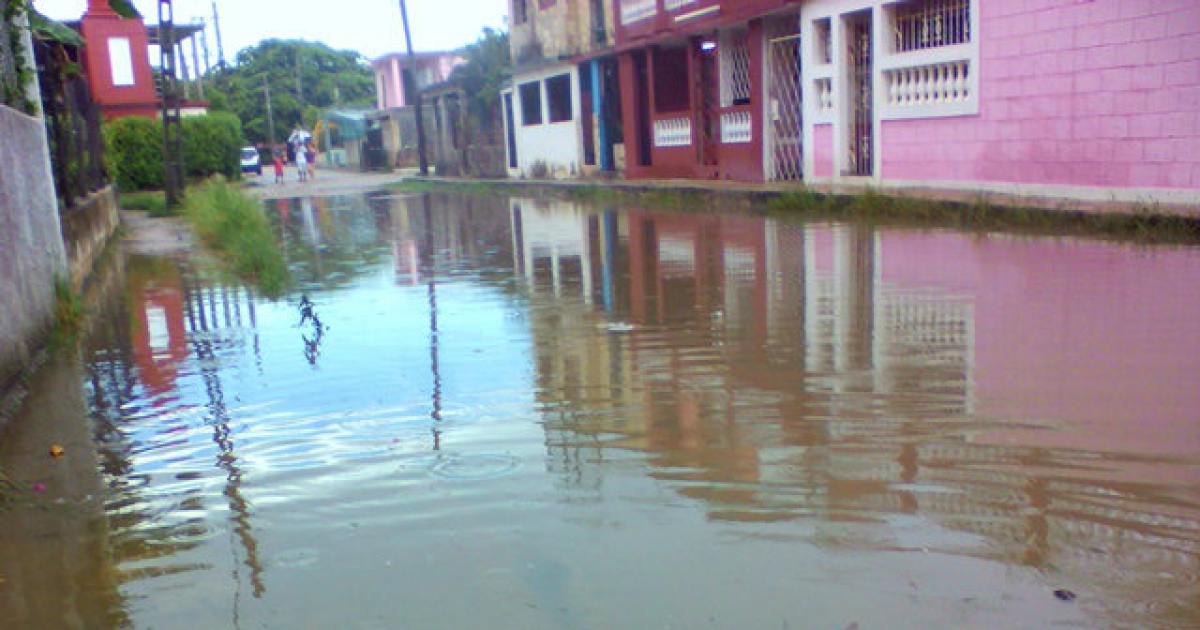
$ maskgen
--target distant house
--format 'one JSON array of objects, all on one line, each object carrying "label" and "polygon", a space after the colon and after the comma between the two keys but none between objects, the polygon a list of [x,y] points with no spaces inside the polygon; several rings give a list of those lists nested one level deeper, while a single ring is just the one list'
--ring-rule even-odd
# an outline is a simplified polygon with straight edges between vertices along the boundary
[{"label": "distant house", "polygon": [[[376,81],[376,111],[367,114],[367,134],[362,153],[363,166],[373,168],[389,168],[417,162],[415,124],[412,106],[414,98],[409,92],[405,76],[411,75],[415,89],[420,90],[445,81],[456,66],[466,61],[456,52],[422,52],[414,54],[415,64],[406,53],[392,53],[371,61]],[[430,121],[424,121],[427,127]]]},{"label": "distant house", "polygon": [[[82,60],[94,101],[98,104],[105,120],[133,116],[153,118],[159,115],[160,99],[156,86],[156,70],[151,66],[149,46],[159,46],[159,30],[156,24],[148,27],[141,18],[122,16],[112,9],[107,0],[89,0],[87,10],[78,22],[67,22],[83,36]],[[187,66],[180,44],[205,28],[202,23],[174,26],[177,55],[184,73],[184,80],[188,79]],[[184,116],[207,113],[207,102],[186,100],[181,107]]]},{"label": "distant house", "polygon": [[509,174],[514,177],[565,178],[581,176],[601,169],[612,170],[614,145],[618,143],[616,118],[618,110],[615,60],[612,56],[612,9],[603,2],[579,0],[512,0],[510,22],[510,47],[514,65],[512,86],[501,91]]},{"label": "distant house", "polygon": [[[678,178],[866,184],[887,187],[917,186],[1089,199],[1200,201],[1200,4],[1138,0],[1026,3],[955,0],[510,0],[515,85],[504,93],[504,114],[509,130],[510,176],[575,176],[587,173],[601,133],[629,179]],[[588,84],[606,99],[619,91],[619,121],[586,111]],[[613,62],[620,69],[616,87],[588,76],[589,64]]]}]

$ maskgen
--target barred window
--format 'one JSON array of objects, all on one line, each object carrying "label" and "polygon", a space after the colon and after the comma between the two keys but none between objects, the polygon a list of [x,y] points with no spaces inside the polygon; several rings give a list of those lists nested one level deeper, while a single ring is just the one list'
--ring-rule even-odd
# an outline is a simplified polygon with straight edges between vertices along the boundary
[{"label": "barred window", "polygon": [[720,79],[721,107],[746,104],[751,101],[751,85],[749,55],[749,33],[743,29],[722,31],[718,48]]},{"label": "barred window", "polygon": [[894,15],[896,52],[905,52],[966,43],[971,41],[970,24],[970,0],[916,0],[896,5]]}]

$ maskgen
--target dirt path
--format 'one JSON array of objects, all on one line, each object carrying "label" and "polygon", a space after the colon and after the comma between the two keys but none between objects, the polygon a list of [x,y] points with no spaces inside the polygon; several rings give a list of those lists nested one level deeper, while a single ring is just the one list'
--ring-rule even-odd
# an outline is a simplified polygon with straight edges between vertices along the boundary
[{"label": "dirt path", "polygon": [[127,251],[134,254],[157,255],[171,255],[190,252],[196,238],[189,225],[181,217],[152,217],[141,211],[121,210],[121,218],[124,234],[122,240]]}]

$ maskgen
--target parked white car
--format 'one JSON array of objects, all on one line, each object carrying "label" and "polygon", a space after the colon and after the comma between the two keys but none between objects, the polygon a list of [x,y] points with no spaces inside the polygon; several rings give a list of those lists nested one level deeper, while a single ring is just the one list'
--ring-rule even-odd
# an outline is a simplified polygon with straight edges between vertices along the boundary
[{"label": "parked white car", "polygon": [[241,149],[241,173],[253,172],[259,175],[262,175],[262,166],[259,152],[254,146],[246,146]]}]

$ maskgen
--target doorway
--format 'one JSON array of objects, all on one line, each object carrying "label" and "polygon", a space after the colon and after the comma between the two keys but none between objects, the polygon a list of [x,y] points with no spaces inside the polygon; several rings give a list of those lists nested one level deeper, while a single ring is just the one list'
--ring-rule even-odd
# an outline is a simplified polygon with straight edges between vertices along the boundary
[{"label": "doorway", "polygon": [[871,11],[866,11],[849,17],[846,25],[848,45],[850,114],[849,118],[849,175],[868,176],[873,175],[873,91],[872,87],[873,71],[871,37]]}]

